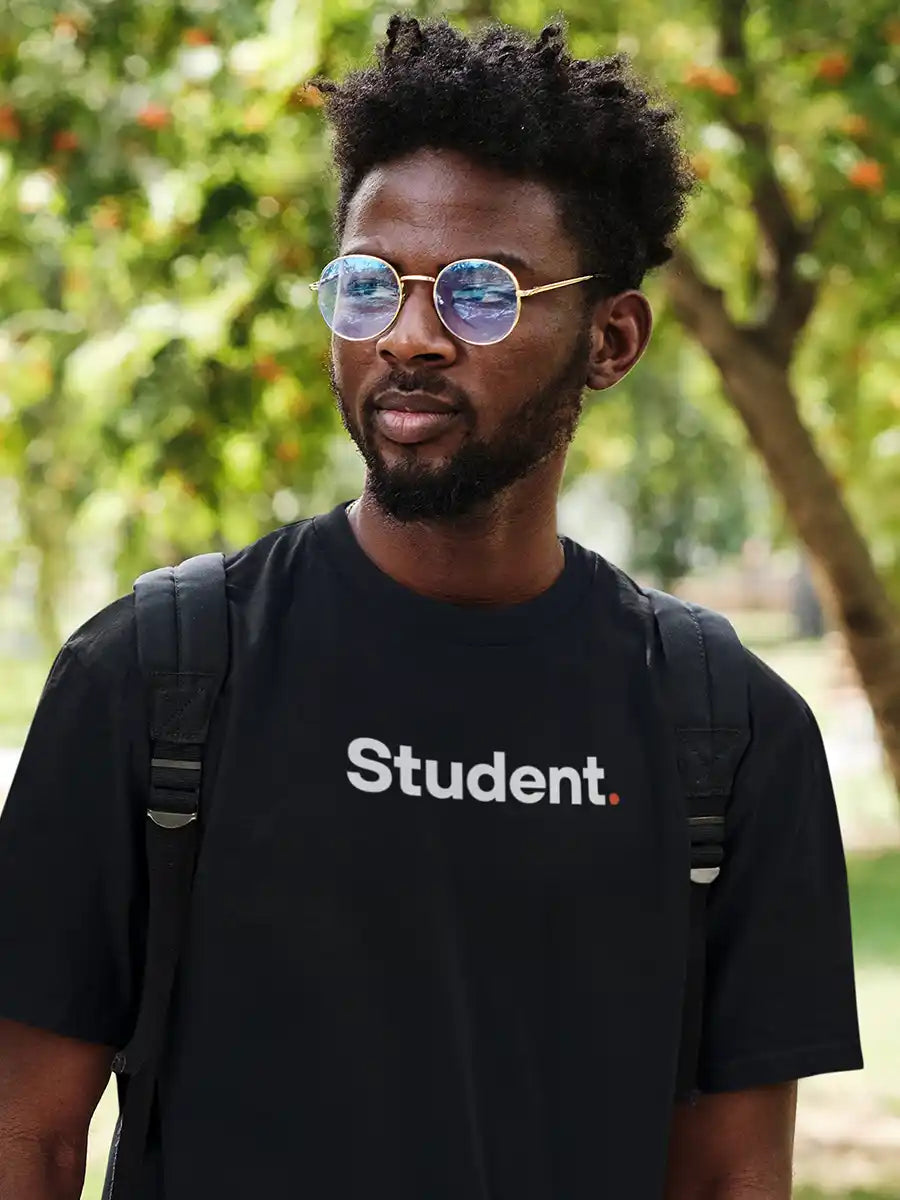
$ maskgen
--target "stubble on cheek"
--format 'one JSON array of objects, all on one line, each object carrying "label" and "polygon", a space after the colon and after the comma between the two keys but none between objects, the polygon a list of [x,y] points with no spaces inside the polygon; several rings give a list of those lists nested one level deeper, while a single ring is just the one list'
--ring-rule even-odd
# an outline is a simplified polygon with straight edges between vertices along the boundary
[{"label": "stubble on cheek", "polygon": [[355,444],[359,445],[359,436],[361,432],[358,423],[345,402],[335,363],[333,351],[329,358],[328,371],[330,384],[332,392],[340,418],[345,429]]}]

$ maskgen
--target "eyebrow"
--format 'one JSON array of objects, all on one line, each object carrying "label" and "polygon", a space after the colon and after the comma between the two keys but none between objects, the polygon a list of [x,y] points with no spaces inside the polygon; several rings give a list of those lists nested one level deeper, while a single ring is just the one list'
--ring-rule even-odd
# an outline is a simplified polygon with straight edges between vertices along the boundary
[{"label": "eyebrow", "polygon": [[[465,261],[466,259],[477,258],[495,261],[514,270],[528,271],[533,269],[532,264],[516,253],[505,251],[494,250],[485,252],[463,256],[463,258],[449,261]],[[345,254],[370,254],[390,262],[392,261],[386,254],[376,253],[368,249],[349,249],[344,251]],[[442,269],[449,263],[443,262],[438,265],[438,270]]]},{"label": "eyebrow", "polygon": [[520,256],[514,253],[499,251],[491,251],[479,256],[480,257],[498,262],[511,268],[526,271],[532,269],[531,264]]}]

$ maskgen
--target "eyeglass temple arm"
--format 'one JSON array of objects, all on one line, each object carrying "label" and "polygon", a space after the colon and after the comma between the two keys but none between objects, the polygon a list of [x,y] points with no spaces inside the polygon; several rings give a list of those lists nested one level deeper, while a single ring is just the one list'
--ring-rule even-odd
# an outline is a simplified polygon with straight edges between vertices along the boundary
[{"label": "eyeglass temple arm", "polygon": [[524,290],[520,289],[518,293],[519,297],[526,297],[545,292],[558,289],[594,278],[599,277],[597,273],[586,275]]}]

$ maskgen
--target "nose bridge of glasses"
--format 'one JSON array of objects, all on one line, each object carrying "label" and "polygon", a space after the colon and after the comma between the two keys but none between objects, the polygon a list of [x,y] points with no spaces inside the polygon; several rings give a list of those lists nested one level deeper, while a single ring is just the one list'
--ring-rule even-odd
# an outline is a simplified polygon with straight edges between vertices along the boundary
[{"label": "nose bridge of glasses", "polygon": [[[447,332],[440,317],[434,297],[434,286],[438,277],[418,274],[397,275],[400,281],[401,289],[396,316],[382,336],[386,339],[400,338],[407,348],[418,347],[412,352],[417,354],[436,351],[435,339],[442,343],[447,340]],[[410,282],[420,282],[432,285],[410,306],[410,301],[413,291],[406,286]]]}]

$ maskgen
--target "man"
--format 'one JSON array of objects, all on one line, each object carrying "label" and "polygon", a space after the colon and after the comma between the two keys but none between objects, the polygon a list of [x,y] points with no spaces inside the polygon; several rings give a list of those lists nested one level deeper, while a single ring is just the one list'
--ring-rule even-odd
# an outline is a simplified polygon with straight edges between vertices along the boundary
[{"label": "man", "polygon": [[[584,388],[610,388],[638,362],[652,330],[641,278],[667,258],[691,183],[668,111],[654,105],[620,60],[573,61],[556,26],[532,42],[504,27],[470,41],[446,24],[393,17],[377,65],[323,88],[337,139],[339,257],[321,272],[317,301],[332,330],[332,378],[341,415],[368,468],[357,502],[276,531],[226,559],[233,661],[211,732],[203,800],[203,837],[152,1146],[157,1194],[168,1200],[297,1195],[404,1200],[782,1199],[789,1196],[796,1078],[860,1067],[845,872],[834,803],[819,732],[804,700],[748,652],[752,734],[729,807],[726,866],[710,894],[707,997],[696,1096],[674,1095],[685,956],[686,873],[678,775],[646,667],[643,629],[621,601],[610,564],[556,534],[556,499]],[[89,620],[62,648],[44,690],[0,828],[0,1148],[0,1199],[69,1200],[80,1191],[88,1120],[135,1018],[147,897],[140,845],[149,748],[129,596]]]}]

